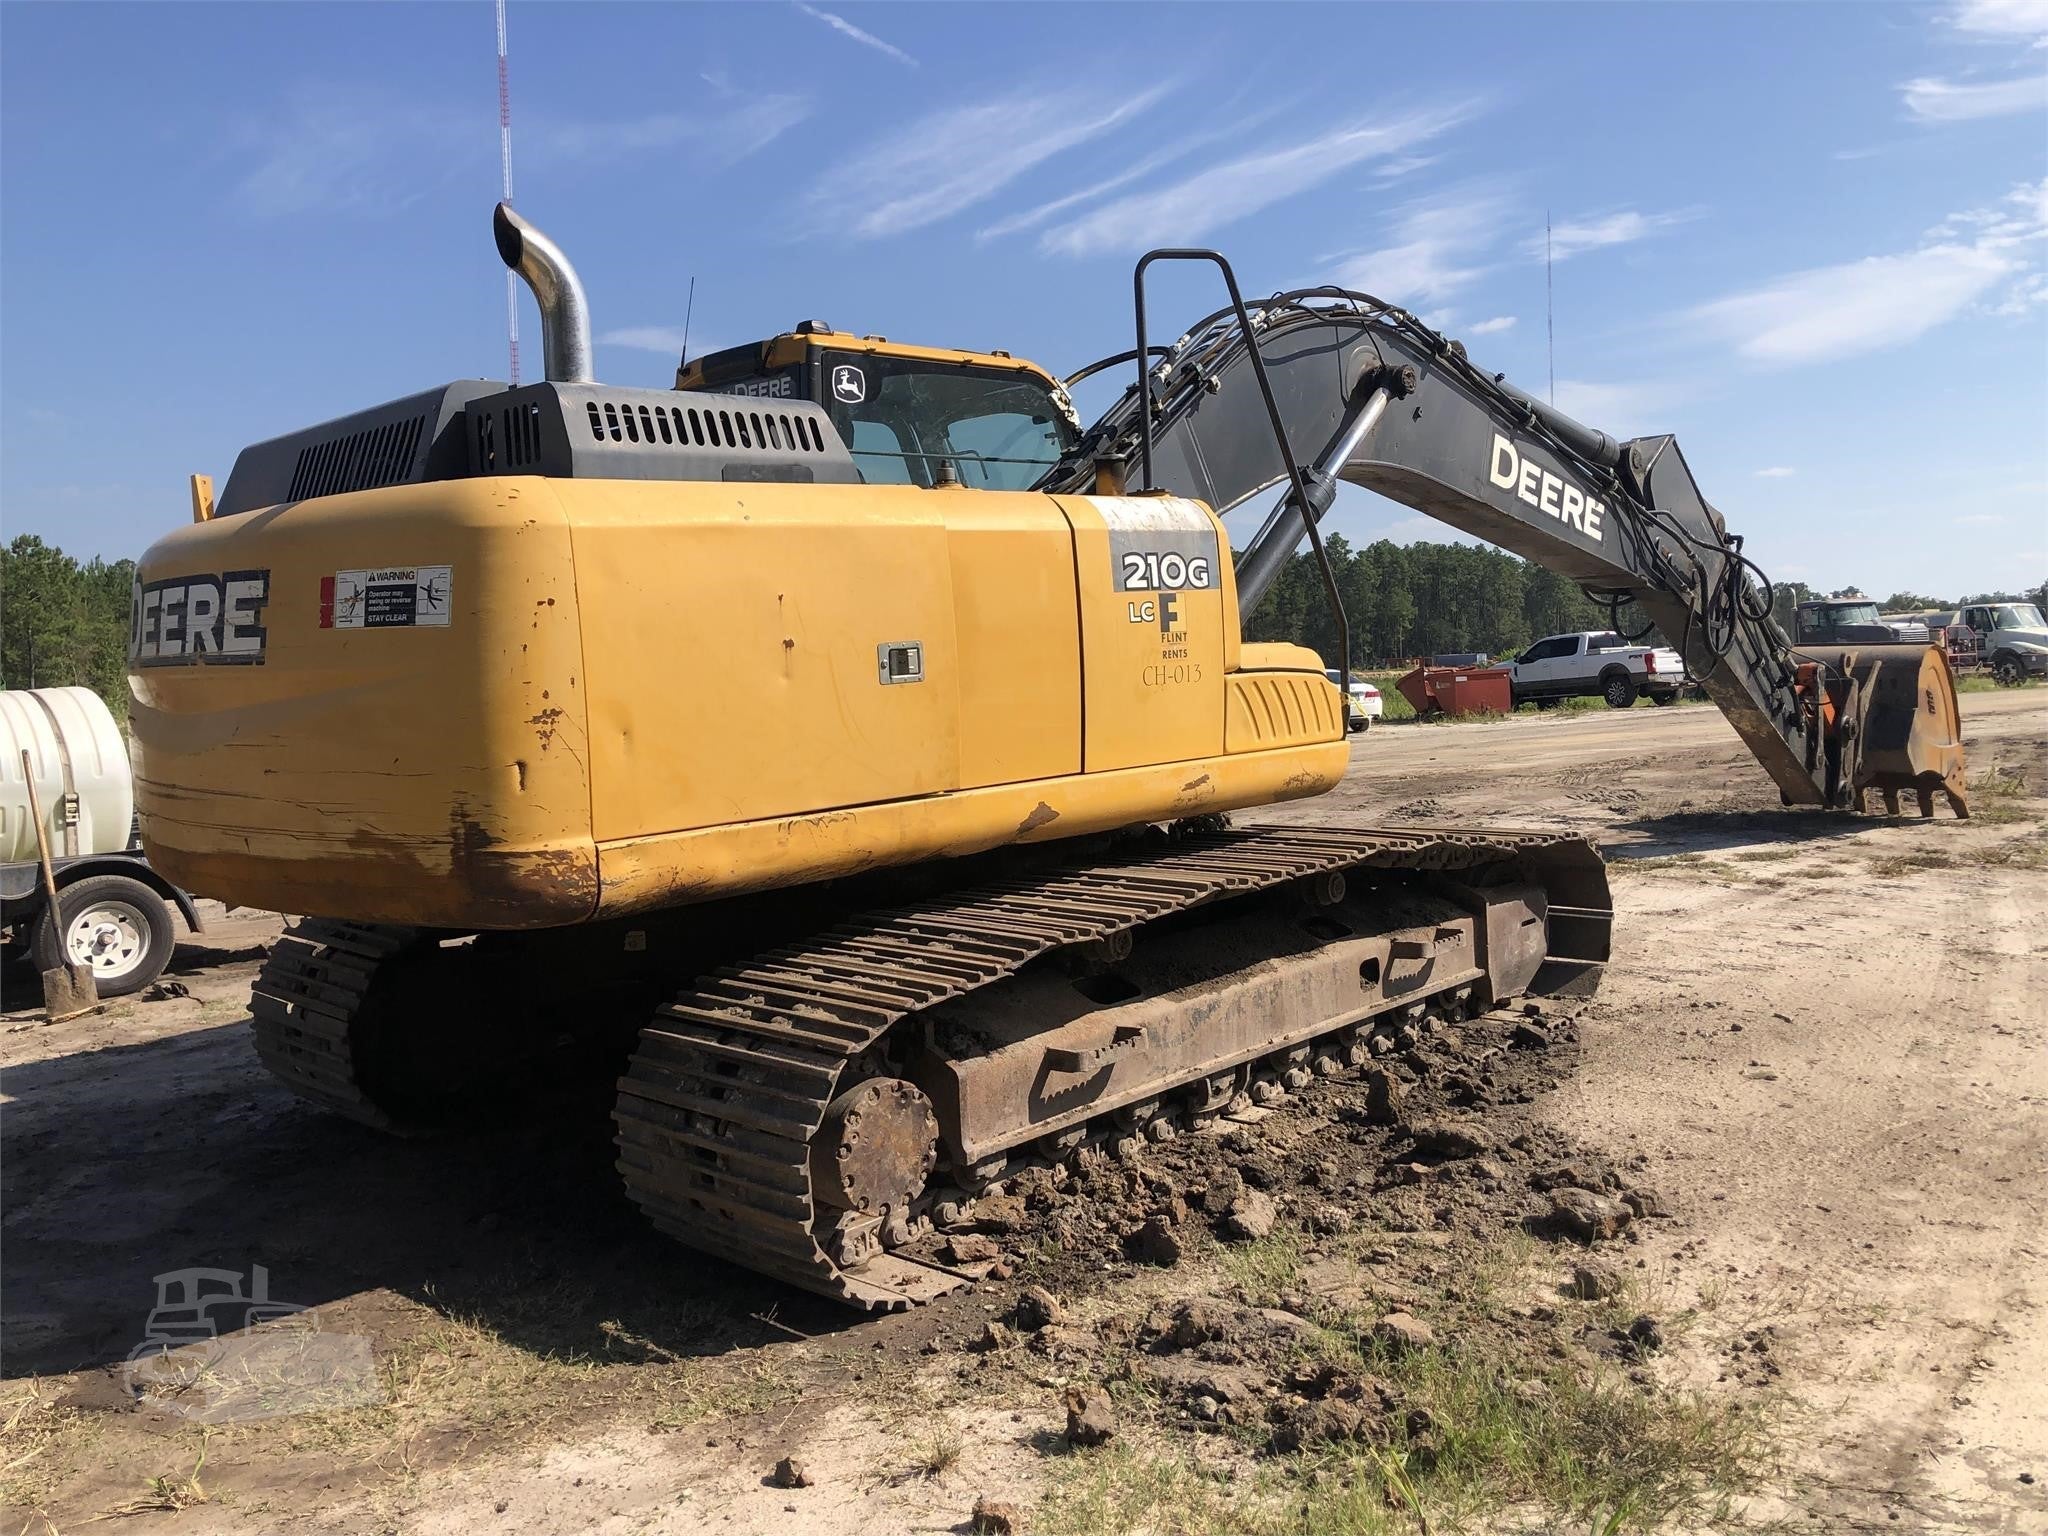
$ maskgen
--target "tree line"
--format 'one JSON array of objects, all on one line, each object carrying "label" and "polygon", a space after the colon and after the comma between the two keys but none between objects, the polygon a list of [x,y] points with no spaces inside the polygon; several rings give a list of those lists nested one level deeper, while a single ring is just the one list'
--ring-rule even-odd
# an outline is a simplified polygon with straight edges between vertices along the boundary
[{"label": "tree line", "polygon": [[[1354,549],[1341,534],[1325,540],[1350,629],[1354,667],[1391,669],[1423,656],[1478,652],[1500,659],[1547,635],[1616,627],[1628,635],[1644,632],[1645,643],[1667,644],[1630,604],[1613,615],[1568,579],[1494,547],[1431,543],[1401,545],[1382,540]],[[1245,629],[1245,639],[1303,643],[1334,662],[1339,645],[1318,565],[1306,551],[1286,566]],[[1907,591],[1895,592],[1878,603],[1884,613],[1917,613],[1981,602],[2033,602],[2048,610],[2048,580],[2030,590],[1965,595],[1953,603]],[[1773,583],[1771,611],[1788,636],[1794,632],[1793,609],[1812,597],[1862,596],[1860,589],[1817,590],[1800,581]]]},{"label": "tree line", "polygon": [[[1898,591],[1878,601],[1881,612],[1888,614],[1907,614],[1955,609],[1973,604],[2030,602],[2048,611],[2048,579],[2033,588],[2016,591],[2000,591],[1965,594],[1953,600],[1905,591]],[[1796,592],[1795,602],[1815,598],[1850,598],[1867,596],[1862,589],[1853,585],[1822,594],[1797,582],[1783,585],[1782,589]]]},{"label": "tree line", "polygon": [[78,560],[34,535],[21,534],[0,549],[0,683],[9,689],[84,685],[102,696],[117,718],[126,718],[128,695],[125,681],[134,561]]},{"label": "tree line", "polygon": [[[1586,597],[1572,581],[1499,549],[1442,543],[1397,544],[1383,539],[1356,549],[1339,533],[1325,539],[1351,634],[1352,664],[1364,668],[1391,668],[1417,657],[1454,653],[1482,653],[1498,658],[1550,634],[1610,627],[1608,609]],[[1339,644],[1319,567],[1306,552],[1286,566],[1245,628],[1246,640],[1303,643],[1334,663]],[[1628,633],[1644,628],[1643,620],[1625,608],[1620,617]]]}]

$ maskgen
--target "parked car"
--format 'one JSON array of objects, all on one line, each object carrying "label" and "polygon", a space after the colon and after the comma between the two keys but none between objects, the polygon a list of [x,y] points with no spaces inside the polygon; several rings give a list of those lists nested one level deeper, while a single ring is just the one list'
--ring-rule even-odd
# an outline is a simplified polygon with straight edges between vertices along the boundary
[{"label": "parked car", "polygon": [[1602,697],[1613,708],[1629,708],[1641,697],[1662,705],[1675,701],[1686,685],[1684,662],[1677,652],[1668,648],[1632,644],[1612,630],[1557,635],[1538,640],[1507,664],[1514,702],[1547,705],[1572,696]]},{"label": "parked car", "polygon": [[[1373,720],[1381,718],[1384,710],[1384,701],[1379,689],[1369,682],[1353,679],[1346,688],[1348,729],[1354,733],[1368,730]],[[1334,684],[1345,688],[1339,669],[1326,669],[1326,677]]]}]

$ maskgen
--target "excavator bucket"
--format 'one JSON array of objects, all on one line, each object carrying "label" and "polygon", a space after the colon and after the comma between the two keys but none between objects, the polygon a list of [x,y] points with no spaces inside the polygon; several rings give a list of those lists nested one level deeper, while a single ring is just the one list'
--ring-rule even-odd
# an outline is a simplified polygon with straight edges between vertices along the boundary
[{"label": "excavator bucket", "polygon": [[1801,657],[1820,662],[1834,674],[1842,752],[1840,782],[1847,806],[1863,810],[1869,790],[1881,793],[1887,813],[1898,814],[1900,791],[1917,791],[1919,815],[1933,817],[1935,793],[1943,793],[1957,818],[1968,816],[1967,791],[1957,695],[1946,656],[1940,647],[1917,645],[1863,645],[1834,650],[1801,650]]}]

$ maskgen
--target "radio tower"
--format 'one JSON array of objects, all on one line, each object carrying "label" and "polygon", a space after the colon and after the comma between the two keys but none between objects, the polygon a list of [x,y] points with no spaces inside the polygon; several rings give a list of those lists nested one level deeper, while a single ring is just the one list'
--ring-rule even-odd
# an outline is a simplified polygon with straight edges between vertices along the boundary
[{"label": "radio tower", "polygon": [[[498,86],[501,156],[502,200],[510,204],[514,194],[512,173],[508,67],[507,57],[505,0],[495,0]],[[518,324],[517,276],[509,267],[506,272],[507,317],[509,356],[509,383],[516,387],[520,382]]]}]

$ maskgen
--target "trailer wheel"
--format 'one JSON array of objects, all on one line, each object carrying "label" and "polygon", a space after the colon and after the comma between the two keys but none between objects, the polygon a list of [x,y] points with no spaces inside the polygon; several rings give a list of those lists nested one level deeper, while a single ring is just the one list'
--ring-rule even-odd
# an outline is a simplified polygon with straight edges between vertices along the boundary
[{"label": "trailer wheel", "polygon": [[1625,709],[1633,707],[1637,698],[1637,686],[1634,678],[1625,672],[1613,672],[1604,680],[1602,688],[1603,697],[1610,708]]},{"label": "trailer wheel", "polygon": [[2027,671],[2018,656],[2010,652],[2002,652],[1995,658],[1992,667],[1994,680],[2001,686],[2016,687],[2024,683]]},{"label": "trailer wheel", "polygon": [[90,965],[100,997],[121,997],[147,986],[161,974],[174,944],[173,918],[161,897],[145,884],[122,875],[96,875],[59,890],[59,916],[54,935],[49,924],[37,921],[30,951],[38,971],[57,969],[69,961]]}]

